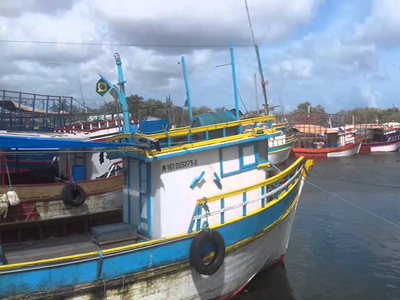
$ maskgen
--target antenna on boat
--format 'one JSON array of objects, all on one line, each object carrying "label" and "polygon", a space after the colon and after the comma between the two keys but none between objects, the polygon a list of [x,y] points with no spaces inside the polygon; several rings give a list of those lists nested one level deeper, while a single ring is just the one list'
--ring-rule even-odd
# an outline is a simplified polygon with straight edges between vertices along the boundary
[{"label": "antenna on boat", "polygon": [[109,80],[99,73],[99,75],[101,78],[96,85],[96,91],[100,96],[104,96],[108,92],[111,90],[115,91],[116,94],[119,101],[122,106],[123,110],[124,122],[124,127],[125,133],[131,133],[130,123],[130,119],[127,102],[126,98],[125,87],[126,82],[123,75],[121,59],[119,53],[115,52],[114,56],[118,71],[118,82],[119,88],[115,85],[112,84]]},{"label": "antenna on boat", "polygon": [[264,104],[267,116],[269,113],[268,103],[267,99],[266,86],[268,82],[265,81],[263,73],[261,60],[260,55],[259,48],[256,42],[252,26],[247,0],[245,0],[245,5],[247,13],[250,28],[257,58],[257,60],[260,76],[261,83],[265,104]]},{"label": "antenna on boat", "polygon": [[189,112],[190,118],[190,124],[192,123],[193,117],[191,101],[189,87],[187,75],[186,65],[184,56],[182,56],[181,59],[182,66],[184,79],[185,85],[186,94],[187,98]]}]

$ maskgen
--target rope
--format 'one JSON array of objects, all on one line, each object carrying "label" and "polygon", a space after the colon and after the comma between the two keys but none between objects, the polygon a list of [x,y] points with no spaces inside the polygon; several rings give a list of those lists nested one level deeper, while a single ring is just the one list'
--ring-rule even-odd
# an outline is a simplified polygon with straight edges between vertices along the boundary
[{"label": "rope", "polygon": [[11,191],[13,191],[12,183],[11,181],[8,165],[7,160],[5,156],[4,157],[6,169],[7,174],[10,188]]},{"label": "rope", "polygon": [[399,225],[388,220],[371,212],[356,205],[346,200],[341,197],[334,194],[314,184],[308,181],[305,182],[316,188],[338,199],[370,215],[381,220],[395,227],[400,229],[400,225]]},{"label": "rope", "polygon": [[122,277],[123,278],[122,285],[122,289],[121,300],[124,300],[125,286],[125,274],[123,274]]},{"label": "rope", "polygon": [[248,110],[244,102],[238,89],[237,90],[238,94],[244,107],[246,111],[247,114],[248,112]]},{"label": "rope", "polygon": [[[208,215],[209,217],[210,211],[210,210],[207,203],[207,199],[208,198],[204,197],[205,203],[204,202],[203,207],[206,213],[206,220],[203,224],[202,229],[204,230],[208,230],[209,228]],[[210,234],[211,236],[211,232],[210,230]]]},{"label": "rope", "polygon": [[309,175],[308,176],[316,178],[320,180],[334,181],[339,182],[343,182],[347,183],[365,185],[372,186],[376,186],[385,188],[389,188],[400,189],[400,186],[395,186],[378,184],[362,182],[346,180],[334,179],[327,178],[321,177],[317,177]]},{"label": "rope", "polygon": [[103,299],[107,299],[106,290],[106,284],[104,279],[102,279],[103,285]]}]

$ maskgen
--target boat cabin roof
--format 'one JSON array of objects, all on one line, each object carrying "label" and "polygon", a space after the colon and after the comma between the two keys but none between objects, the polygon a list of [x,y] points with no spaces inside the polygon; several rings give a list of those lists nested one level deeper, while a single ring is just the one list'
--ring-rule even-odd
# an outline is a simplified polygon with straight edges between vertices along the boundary
[{"label": "boat cabin roof", "polygon": [[[154,134],[142,134],[138,133],[126,134],[121,134],[108,139],[109,142],[114,142],[127,145],[108,152],[108,157],[112,159],[120,157],[129,157],[149,162],[174,156],[178,156],[201,151],[229,146],[231,144],[239,144],[269,138],[278,134],[277,129],[272,126],[273,115],[264,116],[240,120],[192,128],[188,127],[178,128],[167,131]],[[243,132],[243,127],[250,124],[254,124],[254,128],[251,131]],[[270,128],[262,128],[258,127],[261,122],[271,122]]]},{"label": "boat cabin roof", "polygon": [[297,130],[297,131],[301,133],[314,134],[328,134],[332,133],[337,134],[338,132],[338,130],[333,129],[317,125],[305,124],[300,124],[292,126],[292,128]]}]

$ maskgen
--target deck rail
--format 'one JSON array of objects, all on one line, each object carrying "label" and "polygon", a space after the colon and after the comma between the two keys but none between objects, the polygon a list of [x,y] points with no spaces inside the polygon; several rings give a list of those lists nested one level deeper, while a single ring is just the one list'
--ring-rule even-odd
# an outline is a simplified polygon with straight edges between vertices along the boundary
[{"label": "deck rail", "polygon": [[[242,209],[242,215],[243,217],[247,216],[247,205],[260,201],[260,208],[265,208],[268,203],[272,204],[278,202],[283,193],[287,192],[294,185],[296,185],[302,176],[306,177],[306,170],[315,163],[311,160],[305,160],[304,157],[300,157],[288,168],[274,176],[260,182],[235,190],[219,194],[209,197],[205,197],[197,200],[193,215],[189,226],[188,233],[192,233],[194,231],[200,231],[205,220],[209,217],[217,215],[220,215],[220,220],[218,224],[225,224],[225,212],[231,210]],[[227,206],[225,205],[228,199],[238,195],[243,195],[243,202]],[[260,189],[260,196],[250,200],[247,199],[247,192]],[[208,204],[216,201],[220,201],[220,208],[212,211],[209,208]]]}]

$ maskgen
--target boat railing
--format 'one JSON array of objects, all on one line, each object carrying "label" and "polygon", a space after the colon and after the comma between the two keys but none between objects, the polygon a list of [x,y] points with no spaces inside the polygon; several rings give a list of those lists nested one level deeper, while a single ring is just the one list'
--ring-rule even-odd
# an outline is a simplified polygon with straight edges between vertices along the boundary
[{"label": "boat railing", "polygon": [[[200,231],[208,219],[214,216],[219,216],[219,220],[215,218],[213,223],[207,225],[220,225],[237,218],[238,213],[231,220],[227,220],[225,213],[229,211],[240,209],[243,211],[239,213],[244,217],[248,215],[247,207],[251,204],[259,203],[259,209],[263,209],[276,203],[298,183],[302,176],[306,177],[307,171],[314,163],[312,160],[305,160],[302,156],[288,168],[274,176],[255,184],[209,197],[205,197],[197,200],[196,206],[189,226],[188,233],[195,231]],[[225,206],[233,197],[242,195],[243,202],[235,203],[229,206]],[[261,195],[252,199],[248,199],[248,193],[259,190]],[[219,201],[219,206],[213,206],[214,209],[210,209],[211,204]]]},{"label": "boat railing", "polygon": [[[120,134],[108,139],[108,142],[131,143],[133,139],[138,139],[145,138],[150,145],[150,140],[163,140],[168,147],[170,148],[174,146],[180,146],[184,144],[199,142],[220,142],[253,136],[253,132],[243,133],[241,129],[244,125],[253,123],[255,128],[262,122],[271,122],[271,125],[269,129],[263,129],[261,135],[271,133],[277,131],[272,126],[273,115],[268,115],[266,116],[258,117],[210,125],[191,128],[192,127],[187,127],[172,129],[157,133],[151,134],[134,133],[130,134]],[[209,134],[217,130],[222,130],[222,136],[216,138]],[[237,127],[239,127],[238,132],[234,134],[230,134],[227,129]],[[194,138],[199,135],[203,136],[200,138]],[[162,152],[166,152],[164,148]],[[197,144],[200,146],[203,144]]]},{"label": "boat railing", "polygon": [[[80,124],[76,124],[60,127],[55,128],[53,132],[91,132],[100,130],[105,129],[119,127],[118,120],[104,120],[106,121],[101,121],[85,122]],[[130,120],[130,125],[139,124],[138,120]],[[124,123],[124,120],[121,120],[121,127]]]}]

